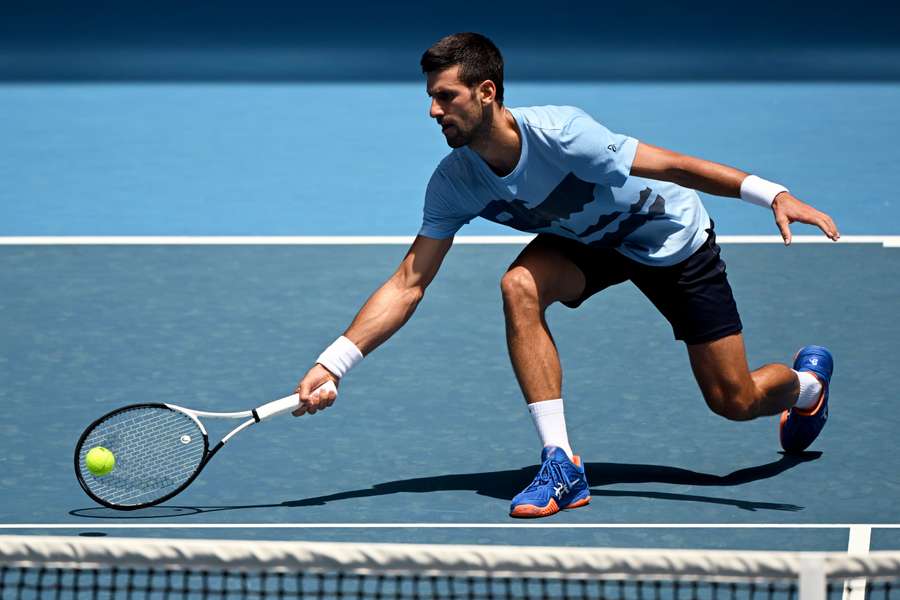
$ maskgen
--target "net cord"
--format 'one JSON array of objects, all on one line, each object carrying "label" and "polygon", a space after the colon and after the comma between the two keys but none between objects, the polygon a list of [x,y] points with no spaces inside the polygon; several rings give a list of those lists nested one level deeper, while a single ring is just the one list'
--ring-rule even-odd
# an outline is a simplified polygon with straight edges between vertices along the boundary
[{"label": "net cord", "polygon": [[449,575],[463,577],[535,577],[555,579],[624,577],[697,579],[728,581],[795,581],[801,586],[801,600],[823,600],[825,578],[900,578],[900,552],[873,552],[863,557],[837,553],[615,549],[448,545],[323,543],[319,542],[247,542],[227,540],[191,540],[14,536],[0,536],[0,565],[34,568],[149,568],[179,570],[226,570],[236,572],[339,572],[358,575]]}]

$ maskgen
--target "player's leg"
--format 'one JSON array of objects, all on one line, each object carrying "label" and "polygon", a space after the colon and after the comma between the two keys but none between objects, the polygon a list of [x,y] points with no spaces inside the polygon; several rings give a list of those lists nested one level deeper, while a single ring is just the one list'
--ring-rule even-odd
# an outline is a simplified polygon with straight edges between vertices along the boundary
[{"label": "player's leg", "polygon": [[694,254],[681,263],[670,267],[656,268],[629,262],[627,268],[629,276],[671,323],[676,338],[686,343],[693,371],[707,403],[714,412],[732,420],[749,420],[760,416],[782,414],[781,443],[786,450],[798,451],[807,447],[820,432],[827,418],[828,387],[833,363],[829,351],[816,345],[803,348],[795,358],[793,369],[783,364],[767,364],[751,372],[748,366],[742,335],[742,326],[714,232],[709,228],[709,238]]},{"label": "player's leg", "polygon": [[747,420],[762,416],[781,414],[779,433],[781,445],[788,452],[804,451],[815,439],[824,427],[828,414],[828,390],[833,369],[833,359],[828,349],[818,346],[806,346],[796,354],[792,368],[782,364],[769,364],[749,372],[741,334],[737,333],[714,341],[687,345],[693,371],[707,403],[714,412],[732,420]]},{"label": "player's leg", "polygon": [[716,340],[686,345],[694,375],[710,409],[717,414],[732,420],[747,420],[762,416],[776,415],[793,406],[797,400],[800,388],[797,374],[788,366],[780,364],[767,364],[751,372],[748,367],[742,333],[735,333]]},{"label": "player's leg", "polygon": [[586,282],[585,276],[573,262],[566,257],[560,249],[539,238],[526,247],[513,263],[501,280],[501,287],[508,349],[513,368],[526,402],[530,404],[561,397],[562,374],[557,350],[545,319],[545,309],[556,301],[575,301],[583,293]]},{"label": "player's leg", "polygon": [[776,414],[793,404],[797,396],[797,378],[790,369],[782,365],[767,365],[751,374],[748,368],[742,334],[742,324],[714,234],[710,227],[707,241],[685,260],[675,265],[663,267],[654,267],[629,262],[629,277],[655,305],[671,324],[675,338],[687,344],[691,365],[707,404],[716,413],[732,420],[748,420],[764,414]]},{"label": "player's leg", "polygon": [[601,260],[594,250],[577,242],[542,235],[535,239],[516,259],[501,281],[509,354],[517,378],[543,445],[540,470],[532,483],[512,500],[510,514],[515,517],[541,517],[553,514],[561,509],[583,506],[590,501],[590,491],[580,457],[573,454],[567,437],[562,396],[562,374],[557,350],[545,319],[545,309],[558,300],[574,308],[592,294],[606,286],[624,280],[624,276],[612,277],[599,275],[587,265],[617,265],[615,257],[607,261]]}]

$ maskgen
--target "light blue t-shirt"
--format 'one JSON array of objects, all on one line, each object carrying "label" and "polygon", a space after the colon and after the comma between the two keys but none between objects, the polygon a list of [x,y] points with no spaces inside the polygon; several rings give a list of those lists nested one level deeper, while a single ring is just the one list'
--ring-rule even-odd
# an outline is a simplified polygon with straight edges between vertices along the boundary
[{"label": "light blue t-shirt", "polygon": [[465,224],[477,216],[527,232],[556,234],[593,246],[614,248],[626,256],[647,265],[664,266],[675,264],[687,258],[706,241],[710,220],[695,191],[674,184],[629,175],[638,143],[636,139],[611,132],[578,108],[554,106],[509,109],[516,120],[521,136],[521,152],[518,164],[510,174],[498,177],[477,153],[465,146],[455,149],[440,162],[427,186],[421,235],[439,239],[451,237]]}]

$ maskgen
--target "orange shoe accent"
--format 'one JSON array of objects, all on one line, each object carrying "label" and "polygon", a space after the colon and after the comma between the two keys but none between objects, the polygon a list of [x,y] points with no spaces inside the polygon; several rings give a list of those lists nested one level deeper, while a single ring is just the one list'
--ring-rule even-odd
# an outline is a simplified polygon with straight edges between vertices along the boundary
[{"label": "orange shoe accent", "polygon": [[786,410],[784,410],[781,414],[779,424],[779,430],[783,429],[784,426],[788,418],[790,411],[790,409]]},{"label": "orange shoe accent", "polygon": [[573,503],[565,507],[565,511],[566,510],[582,507],[590,503],[591,497],[589,496]]},{"label": "orange shoe accent", "polygon": [[554,498],[551,498],[548,504],[544,507],[539,507],[532,505],[518,505],[510,514],[510,516],[518,518],[537,518],[549,516],[555,514],[560,510]]}]

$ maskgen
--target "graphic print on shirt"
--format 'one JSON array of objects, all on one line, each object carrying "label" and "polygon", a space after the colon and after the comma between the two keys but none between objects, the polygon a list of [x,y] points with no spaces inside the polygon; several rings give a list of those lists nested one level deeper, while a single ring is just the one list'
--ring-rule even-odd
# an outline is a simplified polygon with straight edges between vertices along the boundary
[{"label": "graphic print on shirt", "polygon": [[583,211],[586,205],[594,201],[594,191],[596,184],[583,181],[570,172],[542,202],[531,209],[524,200],[515,199],[510,202],[502,200],[496,200],[489,202],[478,216],[519,230],[535,232],[569,219],[571,215]]},{"label": "graphic print on shirt", "polygon": [[[649,187],[642,190],[637,200],[625,211],[616,211],[600,215],[596,222],[581,231],[574,230],[564,224],[574,214],[582,212],[587,205],[595,201],[594,195],[596,184],[584,181],[570,172],[539,205],[530,208],[524,200],[515,199],[511,201],[499,200],[490,201],[479,214],[482,218],[523,231],[559,233],[561,229],[593,246],[604,247],[616,247],[628,236],[648,221],[665,214],[665,199],[658,194],[646,213],[640,212],[654,193]],[[607,228],[625,214],[629,215],[621,220],[618,227],[596,239],[588,240],[590,236]]]}]

